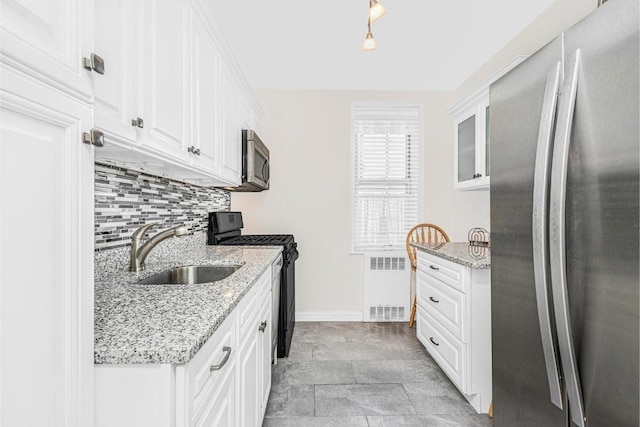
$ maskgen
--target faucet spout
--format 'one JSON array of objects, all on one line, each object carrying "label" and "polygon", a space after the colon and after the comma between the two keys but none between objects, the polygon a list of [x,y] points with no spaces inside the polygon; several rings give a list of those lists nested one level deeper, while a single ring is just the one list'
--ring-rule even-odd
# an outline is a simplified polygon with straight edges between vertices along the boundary
[{"label": "faucet spout", "polygon": [[134,232],[132,236],[131,251],[130,266],[129,270],[137,272],[145,269],[144,261],[153,248],[163,241],[174,236],[179,237],[189,234],[186,226],[182,225],[162,231],[150,238],[146,243],[142,244],[142,240],[149,229],[154,226],[160,224],[160,222],[155,222],[144,225]]}]

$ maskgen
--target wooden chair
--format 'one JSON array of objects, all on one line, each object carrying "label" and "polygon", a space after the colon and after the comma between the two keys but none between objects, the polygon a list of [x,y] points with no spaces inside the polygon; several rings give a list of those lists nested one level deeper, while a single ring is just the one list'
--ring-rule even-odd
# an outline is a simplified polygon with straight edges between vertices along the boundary
[{"label": "wooden chair", "polygon": [[[416,271],[417,263],[416,249],[409,244],[413,242],[418,243],[429,243],[450,242],[449,238],[445,231],[437,225],[427,223],[423,223],[415,226],[409,230],[406,239],[406,248],[411,263],[412,275]],[[416,296],[414,296],[409,323],[409,327],[413,327],[416,311]]]}]

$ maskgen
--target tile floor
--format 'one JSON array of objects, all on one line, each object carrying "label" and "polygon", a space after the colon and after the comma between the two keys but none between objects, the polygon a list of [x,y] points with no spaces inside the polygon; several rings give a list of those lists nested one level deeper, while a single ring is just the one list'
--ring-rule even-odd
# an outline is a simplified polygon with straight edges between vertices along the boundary
[{"label": "tile floor", "polygon": [[452,384],[416,338],[414,329],[409,329],[406,323],[314,323],[296,323],[289,359],[278,359],[278,364],[273,367],[272,387],[263,427],[340,427],[439,426],[483,427],[492,425],[490,417],[477,414]]}]

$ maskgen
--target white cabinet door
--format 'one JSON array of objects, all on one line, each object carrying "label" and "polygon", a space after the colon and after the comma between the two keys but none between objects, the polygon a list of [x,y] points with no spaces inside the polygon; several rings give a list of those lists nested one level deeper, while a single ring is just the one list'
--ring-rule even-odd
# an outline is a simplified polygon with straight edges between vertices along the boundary
[{"label": "white cabinet door", "polygon": [[259,370],[260,378],[259,385],[260,389],[259,402],[259,420],[261,421],[265,413],[271,387],[271,368],[272,354],[271,350],[272,334],[271,336],[272,328],[271,321],[272,317],[271,312],[272,305],[270,292],[269,297],[262,302],[262,308],[260,312],[259,320],[264,327],[258,338],[259,354],[259,362],[260,366]]},{"label": "white cabinet door", "polygon": [[244,426],[238,420],[236,410],[236,371],[235,366],[230,366],[229,373],[218,386],[216,394],[210,401],[206,409],[202,418],[195,423],[195,427],[231,427]]},{"label": "white cabinet door", "polygon": [[99,52],[107,65],[107,72],[103,75],[96,76],[94,81],[95,97],[95,126],[104,131],[109,139],[123,140],[127,142],[135,142],[137,128],[132,125],[132,119],[137,118],[136,106],[133,102],[135,98],[133,91],[139,87],[138,83],[133,79],[137,76],[135,72],[135,60],[138,56],[138,39],[134,24],[139,14],[137,10],[140,6],[140,2],[132,2],[128,0],[112,0],[108,1],[97,1],[94,6],[95,50]]},{"label": "white cabinet door", "polygon": [[0,65],[0,257],[0,424],[4,426],[26,426],[79,427],[93,424],[93,147],[81,142],[82,132],[91,128],[92,112],[90,107],[28,77]]},{"label": "white cabinet door", "polygon": [[255,329],[249,336],[239,351],[238,370],[239,392],[238,404],[239,404],[239,425],[249,427],[258,425],[259,394],[258,359],[258,344],[257,327],[254,322]]},{"label": "white cabinet door", "polygon": [[242,137],[240,116],[241,102],[239,89],[230,69],[223,63],[222,70],[222,97],[223,101],[222,110],[221,173],[221,177],[234,184],[241,185]]},{"label": "white cabinet door", "polygon": [[1,0],[0,5],[0,32],[2,61],[81,99],[89,102],[92,98],[92,73],[82,67],[82,58],[91,55],[93,42],[93,31],[91,27],[93,0]]},{"label": "white cabinet door", "polygon": [[488,126],[489,98],[488,94],[479,98],[475,103],[455,117],[454,142],[454,188],[460,190],[489,189],[489,184],[488,137],[489,139]]},{"label": "white cabinet door", "polygon": [[160,152],[178,160],[187,161],[186,141],[188,140],[189,116],[189,56],[191,8],[186,0],[143,0],[142,17],[142,46],[138,53],[143,57],[138,77],[143,87],[141,102],[143,106],[140,117],[144,120],[144,127],[141,132],[142,141],[150,150]]},{"label": "white cabinet door", "polygon": [[194,18],[192,47],[193,47],[192,63],[193,75],[192,79],[193,127],[192,142],[199,150],[197,155],[192,154],[194,164],[208,173],[218,175],[220,168],[220,80],[220,53],[214,41],[204,17],[196,11]]}]

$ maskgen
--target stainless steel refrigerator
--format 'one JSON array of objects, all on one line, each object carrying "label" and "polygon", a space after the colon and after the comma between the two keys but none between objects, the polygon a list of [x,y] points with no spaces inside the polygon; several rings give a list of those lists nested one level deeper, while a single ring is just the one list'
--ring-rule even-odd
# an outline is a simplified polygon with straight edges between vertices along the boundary
[{"label": "stainless steel refrigerator", "polygon": [[492,334],[494,427],[519,426],[552,427],[559,426],[622,427],[639,425],[639,275],[640,257],[639,210],[640,130],[639,19],[638,0],[610,0],[579,23],[562,34],[490,87],[491,217],[492,245]]}]

